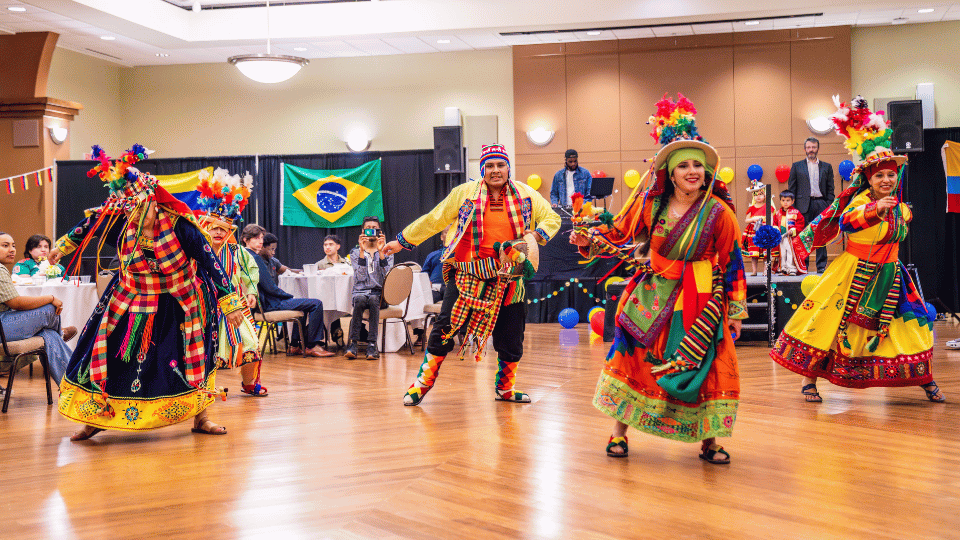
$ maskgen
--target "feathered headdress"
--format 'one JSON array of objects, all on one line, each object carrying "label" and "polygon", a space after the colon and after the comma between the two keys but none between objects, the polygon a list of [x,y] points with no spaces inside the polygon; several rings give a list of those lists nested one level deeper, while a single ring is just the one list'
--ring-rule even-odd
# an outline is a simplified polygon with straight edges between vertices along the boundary
[{"label": "feathered headdress", "polygon": [[648,124],[653,125],[653,129],[650,135],[662,146],[678,140],[694,140],[703,141],[702,137],[698,134],[695,116],[697,112],[695,106],[682,94],[678,92],[678,99],[675,103],[666,93],[656,104],[657,110],[655,114],[648,119]]},{"label": "feathered headdress", "polygon": [[88,178],[99,177],[110,190],[110,195],[104,205],[109,210],[119,210],[130,209],[137,204],[138,199],[150,199],[154,195],[157,184],[156,178],[133,167],[138,162],[145,159],[152,152],[139,144],[134,144],[130,149],[126,151],[118,159],[111,159],[99,145],[93,145],[91,157],[100,163],[87,173]]},{"label": "feathered headdress", "polygon": [[198,214],[202,223],[217,221],[230,231],[234,228],[234,221],[239,218],[249,199],[253,185],[253,178],[248,171],[242,179],[239,175],[230,175],[226,169],[216,168],[212,176],[205,168],[199,172],[200,183],[197,188],[199,209]]},{"label": "feathered headdress", "polygon": [[[901,166],[906,160],[906,156],[897,156],[890,150],[893,131],[884,117],[883,111],[871,112],[865,99],[859,95],[851,101],[850,106],[839,101],[839,95],[834,95],[833,100],[838,109],[831,117],[838,134],[846,139],[844,145],[852,156],[859,162],[851,173],[851,177],[859,177],[867,167],[883,161],[895,161]],[[860,183],[861,179],[854,180],[854,186]]]}]

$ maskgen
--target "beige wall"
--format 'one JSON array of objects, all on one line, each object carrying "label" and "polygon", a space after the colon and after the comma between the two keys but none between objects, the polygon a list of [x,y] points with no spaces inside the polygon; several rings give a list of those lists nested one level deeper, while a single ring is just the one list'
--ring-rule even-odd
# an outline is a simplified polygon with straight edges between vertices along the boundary
[{"label": "beige wall", "polygon": [[93,144],[101,144],[110,155],[119,155],[121,146],[127,144],[122,133],[124,128],[121,111],[120,76],[125,68],[109,62],[61,48],[56,48],[52,59],[48,82],[48,96],[82,104],[83,109],[71,124],[69,138],[65,144],[69,144],[71,159],[81,159]]},{"label": "beige wall", "polygon": [[851,35],[852,77],[853,92],[862,94],[872,104],[873,98],[894,97],[914,97],[917,83],[934,83],[936,127],[960,127],[960,58],[956,54],[955,36],[960,32],[960,21],[936,23],[862,28],[854,28]]}]

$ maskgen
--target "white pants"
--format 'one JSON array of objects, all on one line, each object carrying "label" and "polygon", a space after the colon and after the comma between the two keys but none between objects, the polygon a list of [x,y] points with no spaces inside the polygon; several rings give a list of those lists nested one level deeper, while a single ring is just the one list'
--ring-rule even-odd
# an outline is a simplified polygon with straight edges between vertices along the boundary
[{"label": "white pants", "polygon": [[795,257],[792,244],[792,237],[784,235],[782,238],[780,246],[780,253],[781,265],[780,272],[784,274],[794,273],[795,274],[799,272],[795,264]]}]

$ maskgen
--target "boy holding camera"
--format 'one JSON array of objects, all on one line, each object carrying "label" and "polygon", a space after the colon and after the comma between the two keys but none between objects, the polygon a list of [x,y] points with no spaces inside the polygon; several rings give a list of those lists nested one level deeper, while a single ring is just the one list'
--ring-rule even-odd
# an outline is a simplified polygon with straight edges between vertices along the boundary
[{"label": "boy holding camera", "polygon": [[353,313],[350,331],[350,341],[344,354],[345,358],[352,359],[358,357],[357,344],[359,338],[363,312],[369,310],[368,327],[368,344],[365,359],[372,360],[379,359],[379,352],[376,345],[379,327],[379,313],[383,286],[386,274],[392,268],[394,259],[393,254],[385,257],[379,252],[386,243],[384,235],[380,228],[380,221],[376,216],[364,217],[359,243],[350,253],[350,261],[354,271],[353,304]]}]

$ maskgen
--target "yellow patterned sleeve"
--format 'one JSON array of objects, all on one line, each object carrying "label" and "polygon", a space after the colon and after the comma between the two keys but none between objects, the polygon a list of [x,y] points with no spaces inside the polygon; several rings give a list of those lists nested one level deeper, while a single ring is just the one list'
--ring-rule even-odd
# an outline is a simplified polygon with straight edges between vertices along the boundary
[{"label": "yellow patterned sleeve", "polygon": [[406,227],[402,232],[397,235],[397,240],[404,248],[411,249],[443,230],[447,226],[456,222],[460,208],[469,193],[478,187],[477,181],[471,181],[454,188],[449,195],[427,214],[421,217]]},{"label": "yellow patterned sleeve", "polygon": [[228,315],[234,312],[242,310],[244,306],[243,301],[237,293],[233,292],[220,298],[218,301],[221,312]]},{"label": "yellow patterned sleeve", "polygon": [[71,253],[77,249],[78,245],[72,241],[68,235],[64,235],[56,240],[54,244],[54,248],[61,252],[63,255],[67,255]]}]

